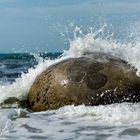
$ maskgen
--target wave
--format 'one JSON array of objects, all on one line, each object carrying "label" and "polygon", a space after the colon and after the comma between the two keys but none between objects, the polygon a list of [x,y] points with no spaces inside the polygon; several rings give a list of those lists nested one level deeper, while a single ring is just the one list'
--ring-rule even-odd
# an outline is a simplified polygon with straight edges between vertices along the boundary
[{"label": "wave", "polygon": [[53,110],[45,112],[35,113],[33,114],[45,114],[49,116],[49,114],[51,114],[50,117],[53,119],[59,118],[63,118],[65,120],[89,121],[91,123],[92,121],[104,125],[113,126],[126,125],[130,125],[140,124],[140,104],[138,103],[135,104],[131,103],[124,103],[120,104],[103,105],[95,106],[87,106],[83,105],[77,106],[70,105],[72,106],[66,106],[59,109],[55,111]]},{"label": "wave", "polygon": [[[101,52],[115,56],[120,58],[126,61],[137,69],[137,73],[139,76],[140,70],[140,46],[140,42],[130,43],[120,43],[108,37],[104,38],[100,37],[99,34],[104,31],[104,27],[95,32],[90,32],[84,35],[80,29],[81,28],[76,27],[75,31],[74,38],[73,40],[70,40],[70,46],[68,50],[64,50],[64,51],[60,58],[55,59],[53,60],[40,57],[36,54],[32,54],[38,62],[38,63],[39,64],[34,67],[29,68],[27,72],[26,73],[22,73],[21,76],[16,79],[12,84],[0,85],[0,95],[1,95],[0,99],[0,103],[2,102],[9,97],[15,97],[21,99],[25,99],[27,96],[28,92],[36,77],[41,73],[48,67],[51,65],[56,63],[64,59],[66,59],[72,57],[79,57],[88,52],[92,53],[93,52]],[[78,35],[81,34],[80,36]]]},{"label": "wave", "polygon": [[[66,129],[71,129],[71,131],[75,132],[79,127],[79,131],[83,132],[84,130],[92,133],[93,131],[97,132],[99,126],[99,130],[103,130],[111,133],[112,134],[117,134],[116,131],[123,132],[127,128],[131,127],[131,129],[136,128],[140,129],[139,128],[140,120],[140,105],[139,103],[135,104],[129,103],[121,103],[123,104],[118,104],[94,106],[84,106],[86,105],[74,106],[72,105],[63,107],[57,110],[53,110],[41,112],[31,113],[23,109],[19,109],[15,108],[11,109],[3,109],[0,113],[0,135],[4,135],[11,131],[15,131],[14,135],[18,137],[21,136],[22,132],[26,130],[26,135],[32,135],[31,130],[38,132],[39,129],[41,134],[50,135],[50,133],[53,135],[54,130],[59,132],[59,130],[65,129],[66,126],[68,128]],[[114,131],[110,131],[115,127],[119,129],[114,129]],[[83,122],[84,120],[84,124],[83,126]],[[43,125],[46,124],[48,125]],[[85,129],[82,128],[84,127]]]}]

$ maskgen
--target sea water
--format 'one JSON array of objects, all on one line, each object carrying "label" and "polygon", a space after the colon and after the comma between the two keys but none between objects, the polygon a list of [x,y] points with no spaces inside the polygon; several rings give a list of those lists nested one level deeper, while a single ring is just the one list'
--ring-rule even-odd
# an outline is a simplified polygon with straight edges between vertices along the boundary
[{"label": "sea water", "polygon": [[[52,110],[41,112],[32,113],[25,109],[20,108],[16,106],[0,107],[0,140],[14,140],[16,139],[23,140],[29,139],[30,140],[35,139],[40,140],[44,139],[51,140],[73,140],[71,139],[80,140],[109,140],[122,139],[133,140],[131,139],[140,140],[140,103],[122,103],[120,104],[103,105],[95,106],[87,106],[83,105],[77,106],[65,106],[56,110]],[[102,52],[116,56],[126,61],[131,65],[136,68],[137,74],[139,77],[140,69],[140,44],[138,40],[134,43],[129,42],[125,43],[121,43],[116,41],[111,38],[106,38],[98,36],[102,31],[104,27],[95,32],[90,32],[86,34],[82,34],[81,28],[75,27],[75,33],[74,38],[70,40],[70,45],[68,50],[65,50],[61,53],[49,53],[35,54],[31,53],[21,54],[0,54],[0,104],[6,99],[10,97],[15,97],[22,100],[27,98],[28,92],[36,77],[44,71],[47,67],[60,61],[72,57],[79,57],[88,52]],[[82,35],[78,36],[77,37],[77,32]]]}]

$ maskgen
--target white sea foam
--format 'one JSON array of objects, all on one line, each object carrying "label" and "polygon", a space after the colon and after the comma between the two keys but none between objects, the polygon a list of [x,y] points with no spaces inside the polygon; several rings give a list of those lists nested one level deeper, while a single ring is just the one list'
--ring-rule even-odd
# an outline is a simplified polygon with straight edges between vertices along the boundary
[{"label": "white sea foam", "polygon": [[6,67],[7,66],[1,63],[0,64],[0,69],[2,69]]},{"label": "white sea foam", "polygon": [[83,120],[96,122],[97,123],[106,124],[112,126],[127,125],[131,124],[132,125],[136,124],[140,124],[140,105],[139,103],[135,104],[131,103],[121,103],[123,104],[119,104],[105,105],[105,106],[103,105],[91,107],[88,107],[84,105],[78,106],[68,106],[61,108],[56,111],[54,116],[57,118],[61,118],[63,117],[65,119],[73,120],[75,119],[81,121]]},{"label": "white sea foam", "polygon": [[[115,104],[103,106],[88,107],[83,105],[79,106],[66,106],[61,108],[57,110],[54,110],[36,113],[29,113],[24,111],[24,110],[15,109],[4,111],[3,109],[3,113],[0,113],[1,115],[3,114],[7,116],[8,116],[4,124],[9,123],[8,127],[3,127],[3,124],[0,128],[7,131],[3,134],[0,135],[7,135],[11,136],[15,138],[21,137],[25,139],[31,138],[33,136],[39,136],[45,139],[45,138],[52,139],[56,139],[60,140],[65,138],[66,139],[71,139],[69,138],[78,139],[82,139],[85,137],[88,139],[92,138],[92,139],[99,135],[104,137],[106,133],[110,139],[114,139],[121,138],[120,135],[121,135],[128,130],[133,131],[134,128],[134,136],[136,133],[138,129],[139,131],[140,117],[140,104],[123,103],[121,104]],[[11,129],[16,132],[11,134],[6,132],[11,131]],[[130,132],[130,137],[128,134],[127,139],[132,139]],[[15,122],[13,118],[17,118]],[[137,138],[140,138],[138,135],[137,134]],[[24,115],[21,114],[23,113]]]}]

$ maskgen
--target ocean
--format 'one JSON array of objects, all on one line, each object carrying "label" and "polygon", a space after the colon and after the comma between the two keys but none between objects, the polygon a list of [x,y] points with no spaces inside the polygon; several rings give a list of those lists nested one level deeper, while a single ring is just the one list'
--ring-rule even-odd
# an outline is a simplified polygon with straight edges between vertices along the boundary
[{"label": "ocean", "polygon": [[[52,110],[32,113],[28,109],[19,107],[15,104],[10,104],[6,106],[0,106],[0,139],[3,140],[31,140],[35,139],[40,140],[95,140],[125,140],[123,139],[132,140],[140,140],[140,103],[120,103],[122,104],[117,104],[94,106],[87,106],[83,105],[77,106],[65,106],[56,110]],[[85,52],[102,52],[116,56],[126,61],[137,69],[137,73],[139,76],[140,68],[140,55],[139,42],[131,43],[123,43],[117,42],[110,38],[101,38],[98,34],[103,31],[101,29],[97,32],[90,32],[87,34],[79,36],[75,36],[73,40],[70,40],[69,45],[69,49],[62,51],[64,52],[50,53],[22,53],[4,54],[0,54],[0,103],[9,98],[10,97],[15,97],[21,100],[26,99],[28,92],[36,77],[44,71],[47,67],[60,61],[72,57],[78,57],[82,56]]]}]

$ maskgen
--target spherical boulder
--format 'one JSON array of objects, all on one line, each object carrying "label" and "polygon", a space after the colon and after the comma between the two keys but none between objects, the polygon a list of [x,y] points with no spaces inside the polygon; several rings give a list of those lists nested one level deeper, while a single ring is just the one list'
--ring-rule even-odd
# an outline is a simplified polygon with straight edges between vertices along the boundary
[{"label": "spherical boulder", "polygon": [[32,111],[41,111],[53,109],[57,109],[66,105],[79,105],[83,104],[89,106],[100,105],[104,105],[113,103],[130,102],[140,102],[140,78],[136,74],[136,70],[124,61],[120,59],[110,55],[99,53],[94,53],[92,54],[87,54],[82,57],[76,58],[71,58],[60,62],[47,68],[42,74],[37,77],[28,94],[28,99],[29,105]]}]

